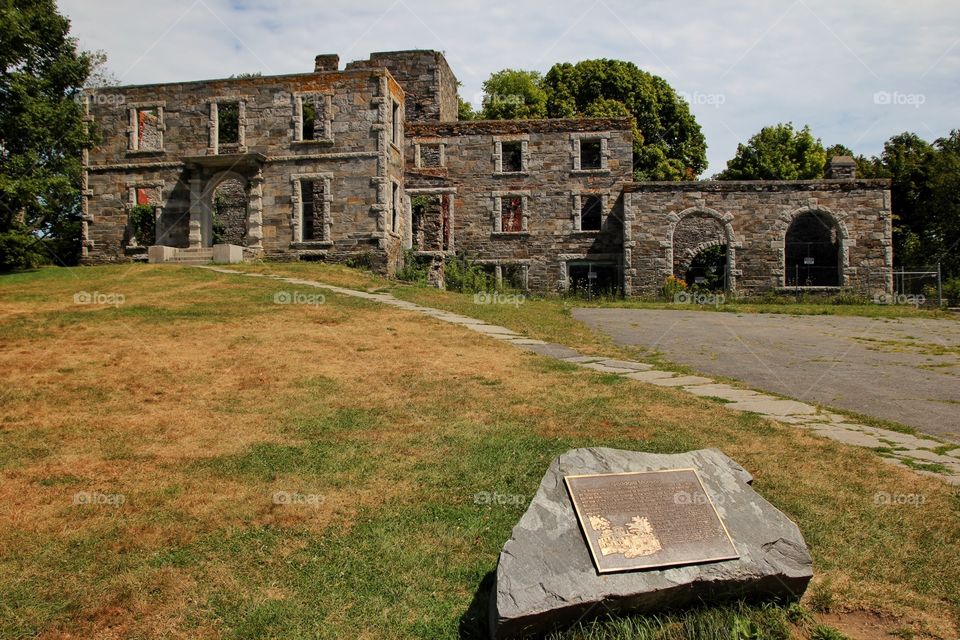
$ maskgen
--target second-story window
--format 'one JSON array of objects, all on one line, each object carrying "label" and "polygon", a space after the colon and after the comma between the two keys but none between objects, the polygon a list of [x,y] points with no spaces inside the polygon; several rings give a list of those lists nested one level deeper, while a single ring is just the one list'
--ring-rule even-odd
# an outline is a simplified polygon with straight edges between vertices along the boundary
[{"label": "second-story window", "polygon": [[401,132],[400,127],[400,105],[397,101],[392,101],[391,127],[392,139],[391,137],[393,143],[398,146],[400,145]]},{"label": "second-story window", "polygon": [[597,231],[601,230],[602,224],[603,202],[601,197],[596,195],[581,196],[580,225],[580,231]]},{"label": "second-story window", "polygon": [[129,129],[130,133],[128,151],[135,152],[139,151],[148,152],[163,151],[164,121],[164,110],[163,103],[155,103],[153,104],[131,104],[129,108]]},{"label": "second-story window", "polygon": [[240,141],[240,110],[238,102],[223,102],[218,104],[217,115],[217,134],[219,145],[239,145]]},{"label": "second-story window", "polygon": [[580,143],[580,168],[583,170],[594,170],[603,168],[602,144],[600,139],[582,139]]},{"label": "second-story window", "polygon": [[501,198],[500,227],[500,232],[521,232],[523,229],[523,198],[518,195],[508,195]]},{"label": "second-story window", "polygon": [[302,241],[324,240],[324,221],[323,217],[324,187],[324,180],[301,180],[301,187],[302,200],[301,229]]},{"label": "second-story window", "polygon": [[502,172],[521,172],[524,170],[523,161],[523,146],[521,141],[501,142]]},{"label": "second-story window", "polygon": [[391,210],[392,214],[391,225],[391,229],[395,234],[398,230],[400,199],[400,194],[399,185],[396,183],[392,183],[392,187]]},{"label": "second-story window", "polygon": [[311,97],[304,97],[302,104],[302,114],[301,118],[302,130],[302,139],[309,141],[318,139],[318,127],[320,130],[322,136],[322,122],[318,121],[318,111],[316,100]]}]

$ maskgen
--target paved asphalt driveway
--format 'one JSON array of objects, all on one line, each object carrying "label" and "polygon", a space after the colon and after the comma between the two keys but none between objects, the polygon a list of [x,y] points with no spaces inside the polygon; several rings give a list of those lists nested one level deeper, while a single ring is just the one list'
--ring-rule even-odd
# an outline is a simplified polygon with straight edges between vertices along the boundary
[{"label": "paved asphalt driveway", "polygon": [[722,312],[624,309],[574,309],[573,317],[611,336],[618,345],[642,347],[662,354],[664,358],[707,374],[722,375],[739,380],[756,389],[777,393],[799,400],[831,406],[910,425],[929,434],[960,443],[960,322],[949,320],[893,319],[829,316],[795,316],[768,314],[737,314]]}]

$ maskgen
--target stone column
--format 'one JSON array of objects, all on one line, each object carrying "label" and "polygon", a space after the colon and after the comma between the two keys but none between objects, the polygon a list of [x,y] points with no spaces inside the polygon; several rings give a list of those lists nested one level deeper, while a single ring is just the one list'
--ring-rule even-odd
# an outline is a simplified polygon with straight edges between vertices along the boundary
[{"label": "stone column", "polygon": [[201,229],[202,221],[202,180],[197,177],[191,177],[189,181],[190,189],[189,232],[189,247],[193,249],[197,249],[202,247],[202,233]]},{"label": "stone column", "polygon": [[261,251],[263,247],[262,244],[263,232],[262,227],[263,219],[262,214],[263,190],[262,192],[263,179],[262,170],[258,170],[256,174],[249,180],[248,195],[248,211],[246,243],[249,248]]}]

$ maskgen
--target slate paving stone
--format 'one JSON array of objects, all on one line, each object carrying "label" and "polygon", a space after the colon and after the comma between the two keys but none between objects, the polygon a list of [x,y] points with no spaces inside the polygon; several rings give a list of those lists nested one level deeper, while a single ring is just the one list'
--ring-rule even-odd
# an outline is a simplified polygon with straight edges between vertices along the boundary
[{"label": "slate paving stone", "polygon": [[670,387],[683,387],[700,385],[714,382],[711,379],[698,376],[678,376],[673,378],[663,378],[650,380],[651,383],[659,386]]}]

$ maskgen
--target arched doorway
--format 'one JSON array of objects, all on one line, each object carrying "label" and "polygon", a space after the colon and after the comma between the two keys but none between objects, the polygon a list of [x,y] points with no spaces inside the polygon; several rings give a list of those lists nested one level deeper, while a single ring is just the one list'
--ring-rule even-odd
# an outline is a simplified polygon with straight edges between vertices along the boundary
[{"label": "arched doorway", "polygon": [[814,286],[835,287],[840,286],[840,270],[841,236],[840,229],[833,217],[823,211],[806,211],[796,216],[787,229],[785,237],[785,285],[790,286]]},{"label": "arched doorway", "polygon": [[248,211],[248,204],[247,185],[245,180],[237,176],[228,176],[216,183],[210,197],[210,211],[208,232],[204,237],[209,240],[204,243],[208,246],[215,244],[229,244],[241,246],[246,246]]},{"label": "arched doorway", "polygon": [[672,273],[674,277],[685,281],[688,286],[714,291],[725,291],[734,289],[731,270],[732,252],[730,245],[730,229],[720,214],[712,210],[700,209],[693,209],[682,212],[672,231]]},{"label": "arched doorway", "polygon": [[728,289],[727,278],[727,246],[723,244],[704,248],[696,252],[685,271],[683,277],[684,281],[699,288],[711,291],[724,291]]}]

